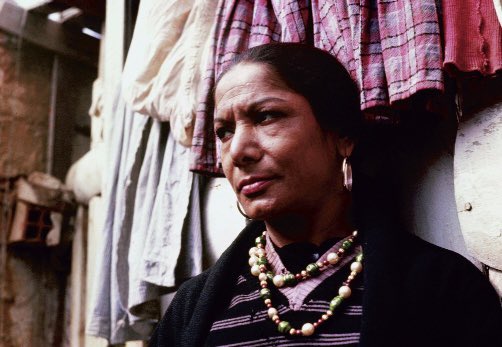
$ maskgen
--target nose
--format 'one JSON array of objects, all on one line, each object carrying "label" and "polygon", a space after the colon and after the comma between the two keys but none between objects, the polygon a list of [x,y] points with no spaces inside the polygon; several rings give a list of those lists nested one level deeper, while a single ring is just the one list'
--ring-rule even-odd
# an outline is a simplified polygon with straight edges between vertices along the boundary
[{"label": "nose", "polygon": [[235,129],[230,143],[229,154],[231,159],[235,166],[244,166],[259,161],[262,155],[262,153],[258,138],[254,128],[250,125],[238,125]]}]

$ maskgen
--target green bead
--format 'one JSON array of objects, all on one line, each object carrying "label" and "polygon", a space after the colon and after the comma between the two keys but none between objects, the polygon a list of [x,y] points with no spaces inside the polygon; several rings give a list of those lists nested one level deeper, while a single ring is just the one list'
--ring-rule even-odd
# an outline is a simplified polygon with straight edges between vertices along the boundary
[{"label": "green bead", "polygon": [[260,291],[260,297],[265,300],[270,298],[271,296],[270,290],[267,288],[262,288]]},{"label": "green bead", "polygon": [[330,310],[333,311],[339,306],[340,306],[344,299],[340,296],[337,296],[331,300],[330,305]]},{"label": "green bead", "polygon": [[287,333],[291,330],[291,326],[289,322],[285,321],[281,321],[278,326],[278,331],[281,333]]},{"label": "green bead", "polygon": [[342,243],[342,247],[345,251],[346,250],[350,248],[352,244],[352,242],[348,240],[347,240]]},{"label": "green bead", "polygon": [[268,263],[268,261],[266,257],[260,257],[257,262],[256,264],[259,265],[267,265]]},{"label": "green bead", "polygon": [[266,274],[269,280],[273,280],[274,274],[274,273],[270,271],[269,270]]},{"label": "green bead", "polygon": [[310,263],[312,264],[308,264],[306,268],[306,272],[311,276],[314,276],[319,274],[320,270],[319,271],[319,266],[315,263]]},{"label": "green bead", "polygon": [[286,286],[290,286],[295,284],[296,283],[296,279],[294,275],[289,273],[289,274],[284,275],[284,283]]},{"label": "green bead", "polygon": [[363,253],[360,253],[358,256],[357,254],[356,261],[361,262],[362,262],[363,258]]},{"label": "green bead", "polygon": [[265,238],[264,236],[260,236],[256,238],[255,241],[256,246],[258,246],[260,244],[265,245]]}]

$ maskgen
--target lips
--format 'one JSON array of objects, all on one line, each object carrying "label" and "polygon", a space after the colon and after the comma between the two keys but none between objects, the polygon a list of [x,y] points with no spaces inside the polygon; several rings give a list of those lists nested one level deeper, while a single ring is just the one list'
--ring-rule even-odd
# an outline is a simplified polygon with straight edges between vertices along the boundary
[{"label": "lips", "polygon": [[237,188],[239,192],[247,196],[251,195],[255,195],[265,191],[275,178],[271,176],[261,177],[254,176],[244,179],[240,181]]}]

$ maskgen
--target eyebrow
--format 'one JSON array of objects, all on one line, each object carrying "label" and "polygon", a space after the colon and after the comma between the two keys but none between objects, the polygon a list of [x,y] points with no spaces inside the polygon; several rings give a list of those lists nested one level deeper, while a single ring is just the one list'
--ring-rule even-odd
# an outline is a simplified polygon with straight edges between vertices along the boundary
[{"label": "eyebrow", "polygon": [[[258,100],[247,105],[247,110],[252,109],[250,110],[256,109],[262,105],[269,102],[273,101],[280,102],[285,102],[285,100],[281,98],[275,97],[265,97]],[[213,122],[226,122],[226,119],[222,117],[215,117]]]}]

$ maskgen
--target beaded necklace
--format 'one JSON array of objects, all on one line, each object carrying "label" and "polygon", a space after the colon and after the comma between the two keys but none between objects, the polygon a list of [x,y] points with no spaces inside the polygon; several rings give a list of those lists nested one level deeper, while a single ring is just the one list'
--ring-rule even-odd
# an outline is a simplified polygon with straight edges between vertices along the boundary
[{"label": "beaded necklace", "polygon": [[333,298],[330,303],[330,308],[316,322],[310,323],[304,323],[300,329],[294,329],[288,321],[281,320],[278,314],[278,310],[272,306],[271,293],[268,287],[270,280],[276,287],[289,286],[294,286],[300,282],[316,276],[326,269],[328,266],[336,264],[346,251],[350,249],[353,245],[358,233],[356,229],[342,244],[337,252],[330,252],[327,256],[326,260],[308,264],[305,269],[296,274],[273,274],[268,268],[269,263],[265,253],[266,231],[263,231],[262,235],[255,239],[255,246],[249,250],[250,257],[248,262],[251,267],[251,273],[259,279],[261,288],[260,295],[268,309],[267,313],[269,318],[276,324],[279,332],[286,334],[304,336],[309,336],[313,334],[318,326],[329,319],[333,315],[333,311],[342,304],[343,301],[351,296],[350,284],[363,269],[362,262],[363,256],[362,252],[356,256],[355,260],[350,267],[351,272],[338,291],[338,295]]}]

